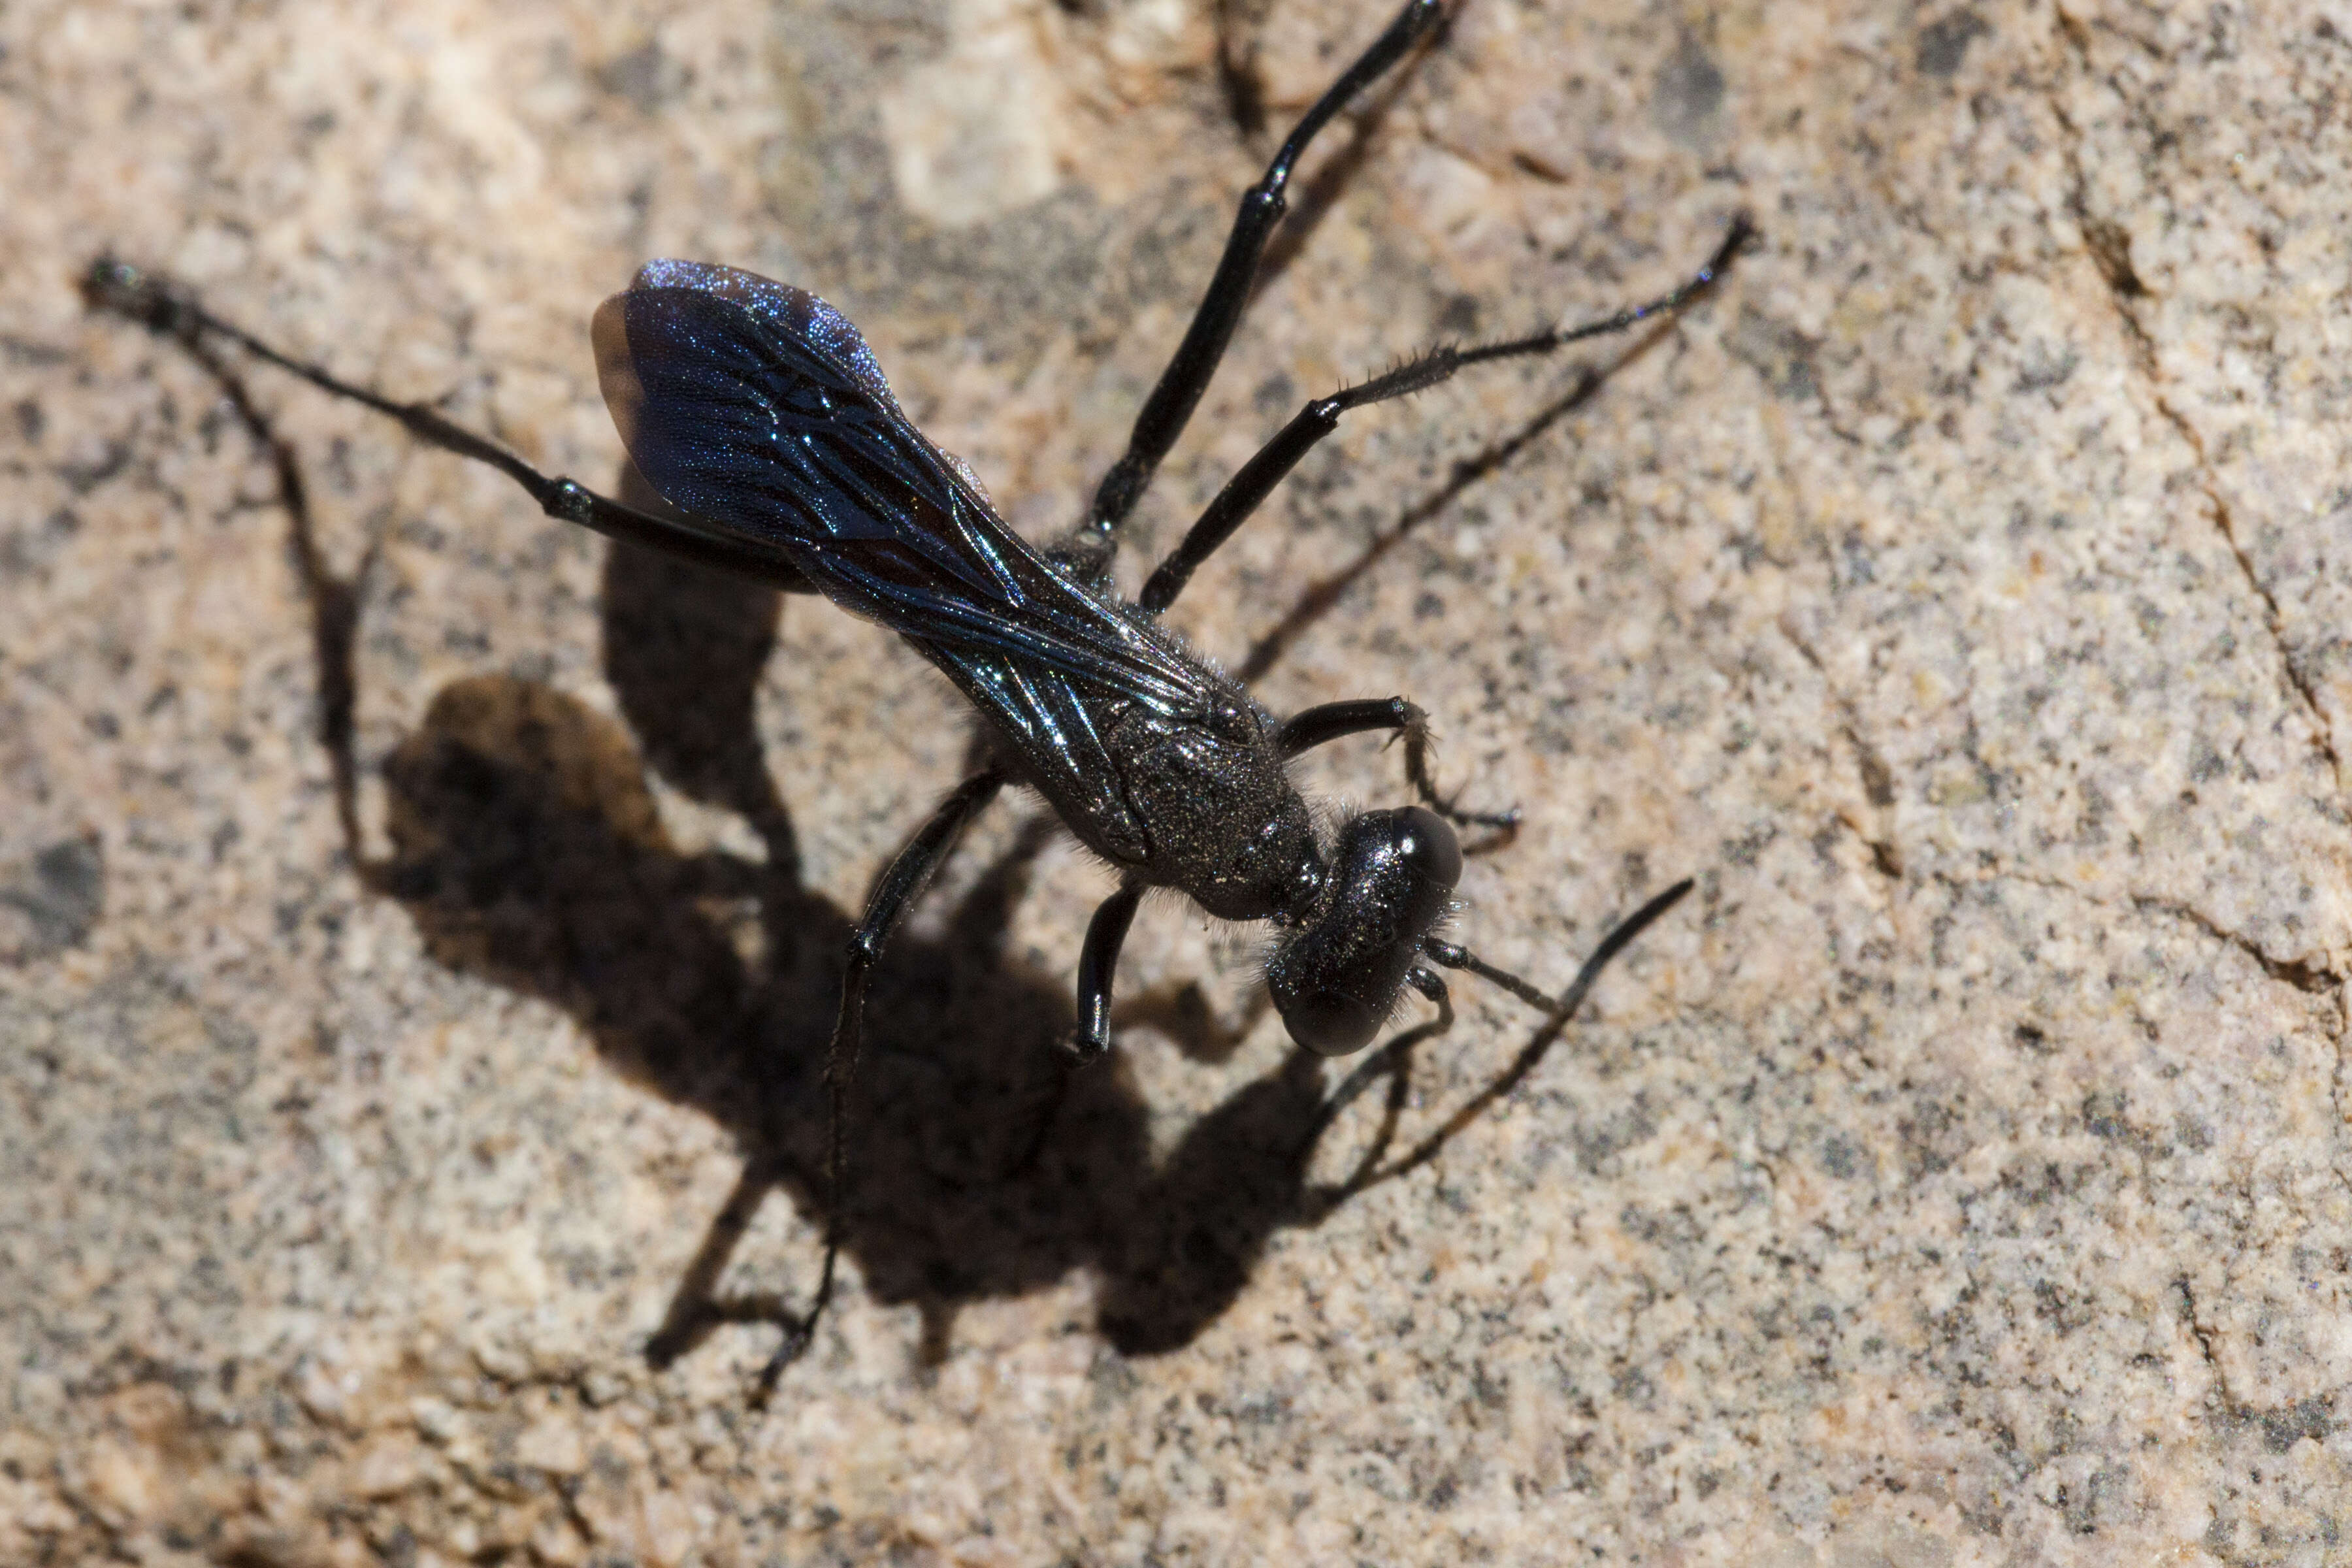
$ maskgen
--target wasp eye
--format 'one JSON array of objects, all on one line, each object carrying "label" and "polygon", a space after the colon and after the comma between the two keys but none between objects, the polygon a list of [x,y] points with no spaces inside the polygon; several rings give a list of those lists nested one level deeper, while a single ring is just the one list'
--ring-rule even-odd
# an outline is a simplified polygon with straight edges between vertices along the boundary
[{"label": "wasp eye", "polygon": [[1384,1020],[1362,1001],[1337,991],[1324,990],[1294,1000],[1281,1012],[1286,1029],[1297,1044],[1320,1056],[1336,1057],[1351,1054],[1370,1044]]},{"label": "wasp eye", "polygon": [[1425,879],[1449,890],[1458,883],[1464,863],[1458,839],[1450,825],[1430,809],[1416,805],[1400,811],[1397,848]]}]

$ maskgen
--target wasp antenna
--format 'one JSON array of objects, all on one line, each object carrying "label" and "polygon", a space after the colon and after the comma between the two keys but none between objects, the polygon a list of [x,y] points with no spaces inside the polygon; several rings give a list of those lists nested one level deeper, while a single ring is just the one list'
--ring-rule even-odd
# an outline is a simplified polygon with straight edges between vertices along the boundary
[{"label": "wasp antenna", "polygon": [[1442,966],[1478,975],[1550,1016],[1563,1018],[1574,1012],[1609,963],[1638,936],[1692,889],[1695,881],[1685,878],[1649,900],[1612,931],[1581,967],[1574,982],[1559,1000],[1550,997],[1521,978],[1488,963],[1459,945],[1430,938],[1420,943],[1422,952]]},{"label": "wasp antenna", "polygon": [[1423,953],[1444,967],[1478,975],[1548,1015],[1560,1011],[1563,1005],[1519,977],[1484,962],[1460,945],[1428,937],[1420,945]]}]

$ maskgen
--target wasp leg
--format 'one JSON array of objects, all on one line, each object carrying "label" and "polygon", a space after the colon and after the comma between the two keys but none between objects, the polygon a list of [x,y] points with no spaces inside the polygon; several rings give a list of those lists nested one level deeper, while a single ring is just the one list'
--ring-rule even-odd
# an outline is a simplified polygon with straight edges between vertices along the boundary
[{"label": "wasp leg", "polygon": [[895,929],[952,850],[965,826],[1002,790],[1005,776],[992,770],[968,778],[947,797],[875,883],[859,925],[848,942],[838,1014],[827,1054],[825,1079],[830,1097],[827,1174],[828,1194],[824,1261],[819,1284],[807,1313],[791,1329],[761,1375],[756,1397],[763,1400],[773,1389],[784,1368],[805,1352],[833,1292],[849,1184],[846,1123],[860,1050],[863,1005],[872,972]]},{"label": "wasp leg", "polygon": [[1436,1018],[1401,1031],[1360,1064],[1321,1104],[1301,1145],[1302,1160],[1349,1104],[1382,1078],[1388,1079],[1389,1089],[1379,1131],[1347,1178],[1333,1185],[1317,1190],[1317,1198],[1326,1213],[1378,1178],[1381,1163],[1394,1141],[1408,1098],[1413,1053],[1421,1043],[1449,1032],[1456,1018],[1444,981],[1432,971],[1417,966],[1407,973],[1407,982],[1440,1009]]},{"label": "wasp leg", "polygon": [[1069,1044],[1082,1065],[1097,1059],[1111,1048],[1110,1015],[1114,976],[1119,952],[1145,890],[1141,883],[1127,882],[1100,905],[1089,923],[1077,970],[1077,1025]]},{"label": "wasp leg", "polygon": [[1710,288],[1754,231],[1747,217],[1740,216],[1704,267],[1668,294],[1577,327],[1466,348],[1442,345],[1377,378],[1308,403],[1227,482],[1175,550],[1151,574],[1137,602],[1149,613],[1159,614],[1175,600],[1197,568],[1228,540],[1309,450],[1338,428],[1341,416],[1351,410],[1409,395],[1443,383],[1467,366],[1498,360],[1541,355],[1579,341],[1622,331],[1650,320],[1676,313]]},{"label": "wasp leg", "polygon": [[815,588],[781,552],[681,512],[665,515],[640,510],[591,490],[568,478],[545,476],[505,447],[448,419],[427,405],[395,402],[276,348],[204,308],[188,290],[159,276],[112,259],[93,262],[81,285],[88,305],[121,315],[199,353],[211,341],[226,342],[339,398],[352,401],[397,421],[415,438],[495,468],[517,482],[550,517],[786,591],[813,592]]},{"label": "wasp leg", "polygon": [[1360,93],[1412,49],[1444,17],[1440,0],[1410,0],[1379,37],[1301,118],[1257,184],[1245,192],[1217,268],[1181,343],[1136,419],[1127,449],[1104,477],[1072,548],[1096,570],[1107,567],[1122,525],[1187,423],[1215,372],[1242,313],[1268,240],[1286,210],[1285,190],[1300,158],[1317,133]]},{"label": "wasp leg", "polygon": [[1382,700],[1356,700],[1319,705],[1293,715],[1277,731],[1276,743],[1284,757],[1291,757],[1336,739],[1366,731],[1387,731],[1401,735],[1405,742],[1408,778],[1422,802],[1457,825],[1489,828],[1507,834],[1515,831],[1521,817],[1516,809],[1500,813],[1476,813],[1458,809],[1455,797],[1438,792],[1430,770],[1431,737],[1425,711],[1402,696]]}]

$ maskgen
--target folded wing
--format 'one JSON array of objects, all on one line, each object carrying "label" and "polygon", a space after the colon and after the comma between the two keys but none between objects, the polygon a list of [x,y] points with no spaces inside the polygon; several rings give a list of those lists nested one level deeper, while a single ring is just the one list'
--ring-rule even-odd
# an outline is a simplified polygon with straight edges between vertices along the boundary
[{"label": "folded wing", "polygon": [[1104,699],[1133,700],[1171,718],[1198,718],[1217,700],[1204,675],[1164,634],[1075,582],[1010,530],[968,468],[930,443],[903,414],[866,343],[848,321],[811,293],[729,268],[661,260],[598,309],[593,329],[602,389],[631,456],[654,488],[673,503],[721,526],[778,544],[835,604],[908,637],[1015,735],[1034,742],[1023,753],[1097,793],[1117,784],[1094,725]]}]

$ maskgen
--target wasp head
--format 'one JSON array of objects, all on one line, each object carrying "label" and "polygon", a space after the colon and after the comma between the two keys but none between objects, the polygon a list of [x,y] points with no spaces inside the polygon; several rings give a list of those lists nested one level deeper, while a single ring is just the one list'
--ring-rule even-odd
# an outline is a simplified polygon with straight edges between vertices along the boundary
[{"label": "wasp head", "polygon": [[1391,1016],[1424,940],[1450,908],[1464,860],[1454,832],[1439,816],[1423,806],[1358,815],[1344,826],[1319,898],[1273,956],[1266,970],[1272,998],[1296,1042],[1326,1057],[1349,1054],[1369,1046]]}]

